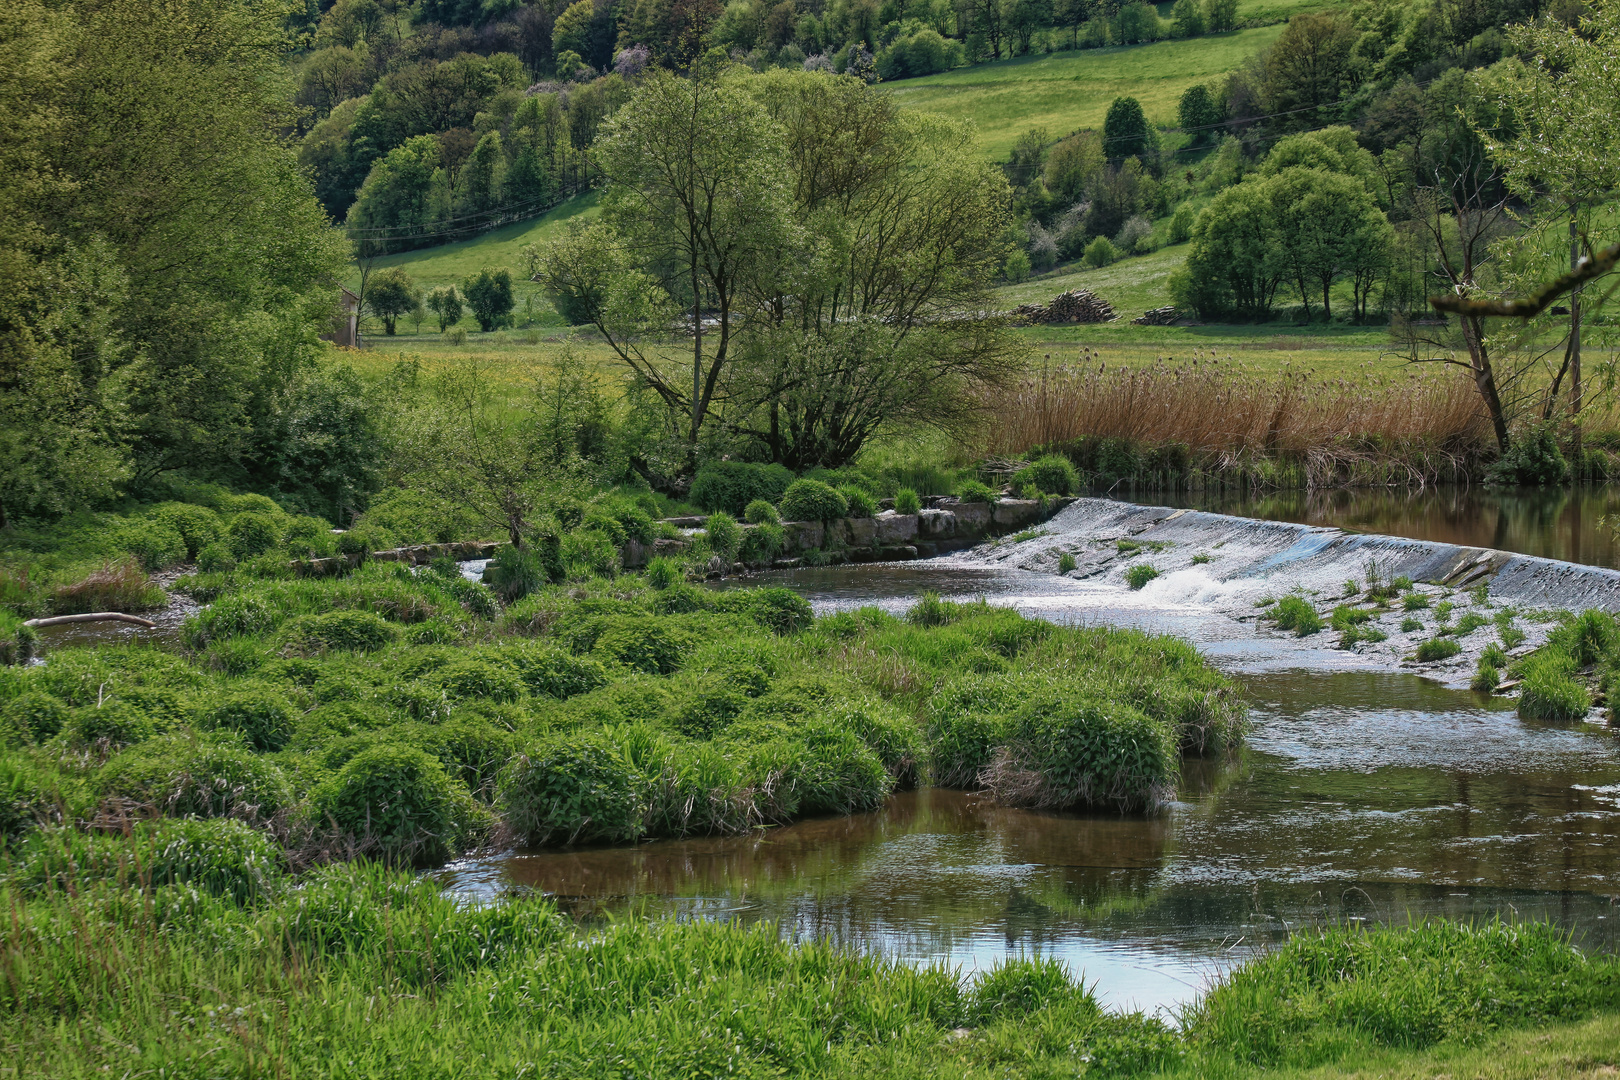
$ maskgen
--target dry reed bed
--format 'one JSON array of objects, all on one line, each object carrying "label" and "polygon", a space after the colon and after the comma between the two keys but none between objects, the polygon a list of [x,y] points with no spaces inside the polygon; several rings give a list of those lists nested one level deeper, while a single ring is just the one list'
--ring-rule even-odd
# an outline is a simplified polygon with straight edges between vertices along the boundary
[{"label": "dry reed bed", "polygon": [[1360,379],[1315,377],[1305,372],[1262,377],[1244,372],[1233,360],[1201,355],[1183,363],[1160,361],[1146,368],[1108,364],[1099,354],[1085,349],[1077,361],[1046,361],[1021,380],[991,394],[986,403],[992,417],[982,449],[988,454],[1016,459],[1034,448],[1084,439],[1119,439],[1146,446],[1176,444],[1188,447],[1195,467],[1218,470],[1235,468],[1261,457],[1301,459],[1313,477],[1329,474],[1354,459],[1388,458],[1406,451],[1420,451],[1425,463],[1414,463],[1414,480],[1432,472],[1437,457],[1461,468],[1492,446],[1491,428],[1471,381],[1457,372],[1432,370]]}]

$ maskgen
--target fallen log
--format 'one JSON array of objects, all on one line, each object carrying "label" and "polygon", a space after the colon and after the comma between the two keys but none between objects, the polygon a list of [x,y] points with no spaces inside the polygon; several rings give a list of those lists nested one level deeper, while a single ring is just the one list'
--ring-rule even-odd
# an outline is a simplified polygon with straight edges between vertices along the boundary
[{"label": "fallen log", "polygon": [[156,626],[155,622],[129,614],[114,612],[98,612],[32,619],[24,621],[23,626],[35,628],[67,624],[107,621],[119,621],[150,629]]}]

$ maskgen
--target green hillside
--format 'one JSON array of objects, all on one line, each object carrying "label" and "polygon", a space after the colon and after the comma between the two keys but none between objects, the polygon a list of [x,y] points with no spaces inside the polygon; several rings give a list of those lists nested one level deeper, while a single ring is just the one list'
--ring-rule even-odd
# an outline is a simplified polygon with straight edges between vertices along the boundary
[{"label": "green hillside", "polygon": [[[401,265],[425,289],[447,284],[458,284],[484,267],[507,267],[517,275],[522,268],[520,253],[524,246],[549,240],[564,223],[575,218],[589,218],[598,214],[597,193],[592,191],[568,200],[541,217],[503,227],[472,239],[402,253],[375,260],[374,269]],[[359,271],[351,267],[350,279],[346,283],[352,290],[358,287]]]},{"label": "green hillside", "polygon": [[1031,128],[1045,128],[1054,138],[1082,128],[1100,128],[1109,104],[1120,95],[1134,96],[1141,102],[1150,120],[1161,125],[1174,124],[1179,97],[1186,88],[1232,70],[1276,40],[1282,29],[1281,23],[1222,35],[1130,46],[1037,55],[965,68],[938,75],[895,82],[889,91],[905,106],[976,123],[985,153],[997,160],[1005,160],[1017,138]]}]

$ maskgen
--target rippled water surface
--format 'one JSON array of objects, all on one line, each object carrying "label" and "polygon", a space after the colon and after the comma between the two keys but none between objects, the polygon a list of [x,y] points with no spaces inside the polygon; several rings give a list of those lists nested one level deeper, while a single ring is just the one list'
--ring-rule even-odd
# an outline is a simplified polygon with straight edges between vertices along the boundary
[{"label": "rippled water surface", "polygon": [[824,936],[920,962],[940,961],[971,970],[1020,953],[1054,954],[1087,978],[1111,1005],[1170,1010],[1193,999],[1221,971],[1299,926],[1351,919],[1395,921],[1428,914],[1554,918],[1594,948],[1615,946],[1620,917],[1620,751],[1606,726],[1542,726],[1518,720],[1510,703],[1439,686],[1414,675],[1355,667],[1354,654],[1299,643],[1173,600],[1107,593],[1053,576],[935,563],[797,571],[768,577],[802,591],[820,611],[874,602],[898,610],[925,589],[960,597],[979,596],[1057,621],[1123,624],[1184,634],[1246,685],[1256,720],[1248,748],[1232,762],[1188,762],[1176,803],[1153,817],[1032,813],[999,808],[972,794],[937,789],[902,793],[871,815],[811,821],[746,837],[655,842],[629,848],[526,852],[456,865],[443,875],[452,887],[483,897],[516,887],[539,889],[587,916],[637,908],[694,917],[772,920],[798,936]]}]

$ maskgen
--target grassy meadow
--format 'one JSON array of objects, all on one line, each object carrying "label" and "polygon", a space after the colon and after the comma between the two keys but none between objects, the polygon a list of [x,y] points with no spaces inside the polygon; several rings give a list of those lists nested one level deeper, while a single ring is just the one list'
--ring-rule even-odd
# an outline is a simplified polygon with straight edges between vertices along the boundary
[{"label": "grassy meadow", "polygon": [[[1005,160],[1017,139],[1032,128],[1044,129],[1056,139],[1083,128],[1100,128],[1110,103],[1118,96],[1136,96],[1152,123],[1164,126],[1175,125],[1179,97],[1186,88],[1230,71],[1273,43],[1282,31],[1280,24],[1193,39],[1033,55],[893,83],[890,92],[906,107],[975,123],[984,153],[996,160]],[[1252,17],[1247,6],[1241,9],[1245,18]]]}]

